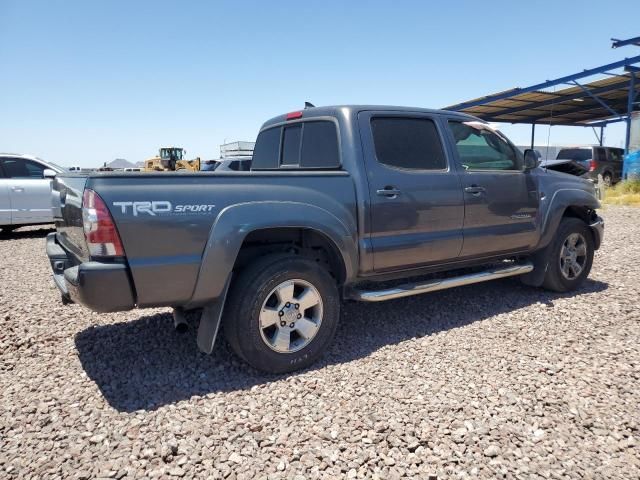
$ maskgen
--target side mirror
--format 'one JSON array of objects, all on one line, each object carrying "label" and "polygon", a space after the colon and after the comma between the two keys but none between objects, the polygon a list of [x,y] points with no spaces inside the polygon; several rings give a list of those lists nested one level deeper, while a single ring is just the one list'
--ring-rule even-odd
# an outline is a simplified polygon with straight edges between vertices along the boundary
[{"label": "side mirror", "polygon": [[524,153],[524,170],[527,171],[537,168],[540,164],[538,156],[535,150],[531,149],[526,149]]},{"label": "side mirror", "polygon": [[51,169],[47,169],[49,168],[43,170],[43,178],[47,179],[53,179],[57,174],[57,172]]}]

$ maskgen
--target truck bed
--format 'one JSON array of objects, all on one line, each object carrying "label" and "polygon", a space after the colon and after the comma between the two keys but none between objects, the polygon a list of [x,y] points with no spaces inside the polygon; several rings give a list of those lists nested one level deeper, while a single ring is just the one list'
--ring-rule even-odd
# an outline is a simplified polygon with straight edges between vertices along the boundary
[{"label": "truck bed", "polygon": [[[339,171],[237,172],[152,173],[97,172],[59,175],[53,184],[54,196],[61,205],[53,209],[58,231],[56,240],[75,255],[78,261],[88,260],[82,232],[81,200],[84,188],[95,190],[105,202],[114,220],[124,248],[135,291],[137,306],[183,305],[192,299],[204,252],[213,226],[222,211],[241,205],[266,205],[272,216],[278,216],[278,205],[288,203],[305,204],[319,208],[348,223],[347,228],[356,233],[356,202],[353,182],[348,172]],[[240,229],[247,228],[246,219],[233,228]]]}]

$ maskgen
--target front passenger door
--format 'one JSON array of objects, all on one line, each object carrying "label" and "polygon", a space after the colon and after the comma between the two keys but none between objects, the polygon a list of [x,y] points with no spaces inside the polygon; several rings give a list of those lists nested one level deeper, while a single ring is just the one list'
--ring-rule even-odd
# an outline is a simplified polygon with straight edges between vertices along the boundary
[{"label": "front passenger door", "polygon": [[491,128],[483,122],[449,120],[449,132],[456,151],[464,197],[465,209],[463,234],[464,238],[461,257],[480,257],[528,250],[534,246],[538,236],[537,229],[539,200],[536,176],[531,172],[523,171],[523,155],[498,131]]},{"label": "front passenger door", "polygon": [[51,181],[43,175],[46,166],[28,159],[6,157],[0,159],[2,170],[7,178],[2,181],[7,184],[12,213],[12,223],[16,224],[39,223],[53,222],[51,204]]}]

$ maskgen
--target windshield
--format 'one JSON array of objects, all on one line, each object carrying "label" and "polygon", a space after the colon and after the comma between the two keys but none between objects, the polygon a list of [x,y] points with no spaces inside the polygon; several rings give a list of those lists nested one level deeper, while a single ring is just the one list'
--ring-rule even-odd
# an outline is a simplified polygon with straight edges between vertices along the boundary
[{"label": "windshield", "polygon": [[591,149],[579,148],[571,148],[569,149],[561,149],[555,158],[558,160],[562,159],[565,160],[584,161],[592,159],[592,153]]},{"label": "windshield", "polygon": [[46,161],[48,162],[44,162],[46,163],[50,166],[52,166],[54,170],[55,169],[59,170],[61,172],[68,170],[67,168],[59,165],[55,163]]},{"label": "windshield", "polygon": [[172,155],[176,160],[182,160],[183,152],[183,150],[181,149],[168,148],[164,148],[160,150],[160,155],[162,159],[172,159]]}]

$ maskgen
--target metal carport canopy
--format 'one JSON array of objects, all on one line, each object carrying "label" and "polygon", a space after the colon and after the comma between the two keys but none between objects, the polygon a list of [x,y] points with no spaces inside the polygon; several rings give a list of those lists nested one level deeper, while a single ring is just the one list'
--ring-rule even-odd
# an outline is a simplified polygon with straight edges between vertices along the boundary
[{"label": "metal carport canopy", "polygon": [[[640,69],[633,65],[640,64],[640,55],[623,60],[524,88],[516,88],[445,107],[446,110],[459,111],[476,116],[486,121],[520,124],[559,125],[591,127],[602,127],[609,123],[628,120],[640,87]],[[584,84],[577,81],[597,76],[601,77]]]}]

